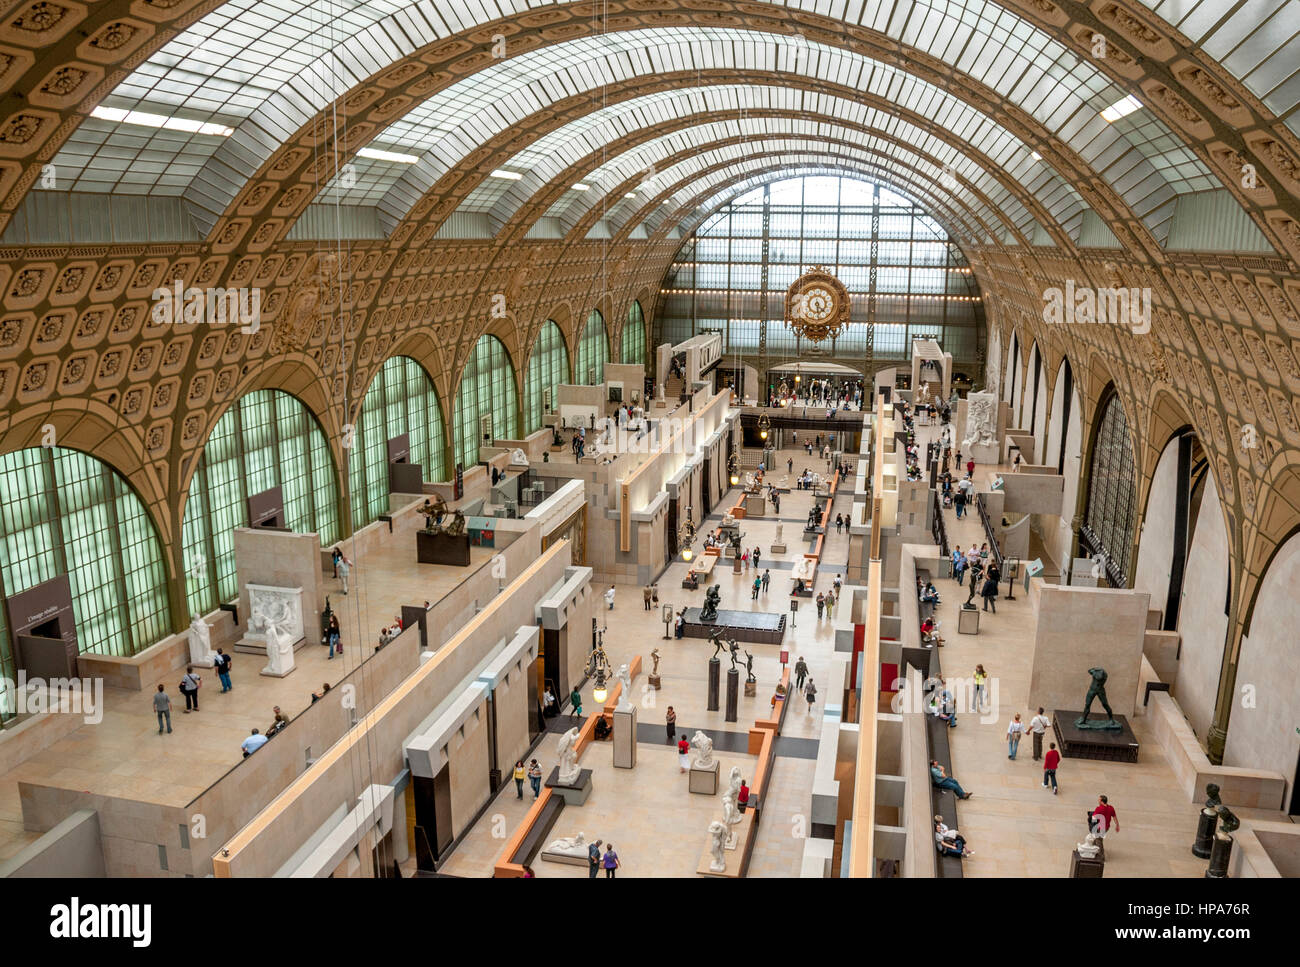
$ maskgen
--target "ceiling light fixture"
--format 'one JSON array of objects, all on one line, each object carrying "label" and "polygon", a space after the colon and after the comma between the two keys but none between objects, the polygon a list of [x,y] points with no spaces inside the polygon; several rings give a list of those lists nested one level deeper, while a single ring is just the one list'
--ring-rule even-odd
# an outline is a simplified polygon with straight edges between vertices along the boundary
[{"label": "ceiling light fixture", "polygon": [[219,124],[144,112],[106,107],[100,105],[92,109],[91,116],[102,120],[170,130],[209,135],[227,137],[233,134],[233,128]]},{"label": "ceiling light fixture", "polygon": [[580,182],[576,183],[572,186],[573,190],[580,191],[584,192],[589,190],[590,186],[586,184]]},{"label": "ceiling light fixture", "polygon": [[491,172],[490,176],[507,180],[515,181],[522,180],[523,174],[503,169],[497,169]]},{"label": "ceiling light fixture", "polygon": [[1101,111],[1101,117],[1108,122],[1112,123],[1144,107],[1135,97],[1129,95]]},{"label": "ceiling light fixture", "polygon": [[357,156],[378,160],[408,164],[416,164],[419,160],[418,156],[372,148],[365,147],[358,150]]}]

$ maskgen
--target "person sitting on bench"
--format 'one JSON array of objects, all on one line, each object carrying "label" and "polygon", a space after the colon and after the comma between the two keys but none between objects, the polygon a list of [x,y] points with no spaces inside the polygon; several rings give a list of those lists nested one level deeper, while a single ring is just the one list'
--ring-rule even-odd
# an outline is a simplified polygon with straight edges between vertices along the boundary
[{"label": "person sitting on bench", "polygon": [[955,779],[947,776],[944,769],[937,760],[931,760],[930,769],[933,785],[938,788],[952,791],[958,798],[963,800],[971,798],[971,793],[966,793]]},{"label": "person sitting on bench", "polygon": [[936,814],[934,818],[935,828],[935,837],[938,849],[941,854],[947,856],[965,857],[973,855],[973,851],[967,848],[963,836],[955,829],[950,828],[944,823],[941,815]]},{"label": "person sitting on bench", "polygon": [[603,715],[597,717],[596,723],[594,729],[594,738],[597,740],[602,740],[608,737],[612,733],[612,729],[607,723]]}]

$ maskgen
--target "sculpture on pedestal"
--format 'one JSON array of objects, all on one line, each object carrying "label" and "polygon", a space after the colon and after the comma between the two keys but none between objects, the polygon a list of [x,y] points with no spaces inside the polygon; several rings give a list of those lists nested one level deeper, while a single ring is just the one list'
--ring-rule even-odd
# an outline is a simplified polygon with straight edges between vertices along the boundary
[{"label": "sculpture on pedestal", "polygon": [[[562,837],[552,841],[543,852],[576,857],[586,860],[588,856],[589,845],[584,832],[580,831],[575,835],[570,837]],[[600,845],[598,840],[596,845]]]},{"label": "sculpture on pedestal", "polygon": [[1219,832],[1226,834],[1231,833],[1237,830],[1240,826],[1240,819],[1226,806],[1221,804],[1216,807],[1220,818]]},{"label": "sculpture on pedestal", "polygon": [[616,680],[620,682],[622,686],[617,707],[617,711],[627,711],[634,708],[630,700],[631,686],[631,677],[628,663],[623,663],[619,667],[614,676]]},{"label": "sculpture on pedestal", "polygon": [[713,749],[713,743],[710,737],[698,729],[691,738],[691,746],[696,752],[692,767],[699,769],[710,769],[713,765],[712,753]]},{"label": "sculpture on pedestal", "polygon": [[732,638],[728,640],[728,647],[731,664],[731,670],[735,670],[739,657],[739,645],[736,639]]},{"label": "sculpture on pedestal", "polygon": [[466,531],[466,522],[464,514],[460,509],[456,509],[451,520],[442,532],[449,536],[462,536]]},{"label": "sculpture on pedestal", "polygon": [[653,677],[658,677],[658,667],[661,655],[657,647],[652,650],[651,656],[653,664],[651,675]]},{"label": "sculpture on pedestal", "polygon": [[756,678],[752,672],[753,659],[753,655],[746,649],[746,683],[756,683]]},{"label": "sculpture on pedestal", "polygon": [[709,868],[711,872],[724,872],[726,868],[725,857],[725,846],[728,835],[727,825],[720,821],[715,820],[710,823],[708,830],[710,837],[710,847],[711,859]]},{"label": "sculpture on pedestal", "polygon": [[1101,848],[1098,844],[1098,838],[1095,833],[1089,832],[1085,837],[1084,842],[1076,844],[1076,848],[1081,858],[1088,859],[1092,859],[1097,856]]},{"label": "sculpture on pedestal", "polygon": [[189,630],[188,637],[191,664],[199,664],[211,666],[213,662],[212,655],[210,629],[200,616],[195,615]]},{"label": "sculpture on pedestal", "polygon": [[742,783],[741,773],[738,766],[733,766],[729,774],[729,786],[723,797],[724,821],[728,826],[740,823],[741,815],[737,803],[740,787]]},{"label": "sculpture on pedestal", "polygon": [[1220,792],[1220,786],[1214,783],[1207,783],[1206,788],[1207,799],[1204,805],[1208,808],[1216,809],[1221,805]]},{"label": "sculpture on pedestal", "polygon": [[557,778],[558,784],[572,786],[578,782],[581,771],[577,761],[577,745],[579,733],[578,727],[570,729],[561,736],[557,748],[558,771]]},{"label": "sculpture on pedestal", "polygon": [[707,589],[704,603],[699,620],[703,623],[707,623],[716,622],[718,615],[718,609],[720,601],[720,584],[716,584]]},{"label": "sculpture on pedestal", "polygon": [[264,636],[268,662],[261,674],[282,678],[294,669],[293,644],[302,636],[301,615],[294,613],[294,603],[300,608],[300,597],[291,600],[287,592],[279,592],[274,589],[262,588],[256,591],[250,586],[250,614],[249,626]]},{"label": "sculpture on pedestal", "polygon": [[967,424],[962,446],[966,448],[974,446],[997,446],[997,399],[992,393],[972,393],[967,396],[968,405]]},{"label": "sculpture on pedestal", "polygon": [[778,523],[776,527],[776,534],[774,543],[778,545],[782,544],[783,524]]},{"label": "sculpture on pedestal", "polygon": [[[1104,669],[1098,667],[1090,669],[1091,683],[1086,696],[1083,714],[1075,723],[1076,727],[1083,729],[1115,731],[1122,729],[1121,724],[1116,721],[1106,695],[1105,686],[1107,674]],[[1100,719],[1089,721],[1088,717],[1094,698],[1099,700],[1107,716],[1105,720]]]},{"label": "sculpture on pedestal", "polygon": [[441,494],[435,494],[431,500],[427,499],[418,511],[425,516],[425,531],[436,532],[448,510],[446,502]]}]

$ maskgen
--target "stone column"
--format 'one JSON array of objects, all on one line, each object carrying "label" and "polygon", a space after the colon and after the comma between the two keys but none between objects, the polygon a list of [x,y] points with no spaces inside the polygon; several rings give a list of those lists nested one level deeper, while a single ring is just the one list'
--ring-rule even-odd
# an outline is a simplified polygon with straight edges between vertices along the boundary
[{"label": "stone column", "polygon": [[707,710],[712,711],[719,710],[720,672],[720,661],[715,657],[709,660],[708,667],[708,693]]}]

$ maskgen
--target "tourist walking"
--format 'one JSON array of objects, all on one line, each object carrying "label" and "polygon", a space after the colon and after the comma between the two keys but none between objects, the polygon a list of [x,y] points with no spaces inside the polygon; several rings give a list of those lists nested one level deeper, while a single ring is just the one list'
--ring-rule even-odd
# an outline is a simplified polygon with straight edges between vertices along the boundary
[{"label": "tourist walking", "polygon": [[518,760],[513,771],[513,778],[516,785],[517,793],[517,799],[523,800],[523,789],[524,781],[527,776],[527,770],[524,765],[523,760]]},{"label": "tourist walking", "polygon": [[1100,838],[1105,838],[1110,832],[1118,832],[1120,828],[1115,809],[1109,804],[1107,795],[1100,795],[1098,804],[1091,813],[1091,823],[1092,831]]},{"label": "tourist walking", "polygon": [[223,652],[222,648],[218,648],[214,660],[214,667],[216,668],[222,687],[222,693],[230,691],[232,687],[230,676],[230,670],[232,663],[231,657]]},{"label": "tourist walking", "polygon": [[975,713],[982,712],[987,700],[987,674],[982,664],[977,664],[973,677],[974,687],[971,712]]},{"label": "tourist walking", "polygon": [[158,733],[163,734],[165,720],[166,732],[173,732],[171,721],[171,704],[169,696],[165,692],[165,686],[160,682],[157,687],[157,691],[153,697],[153,705],[158,721]]},{"label": "tourist walking", "polygon": [[332,612],[329,626],[327,630],[327,637],[329,648],[329,653],[328,658],[332,659],[336,653],[341,654],[341,627],[337,615]]},{"label": "tourist walking", "polygon": [[606,850],[604,854],[602,864],[605,871],[606,878],[613,879],[616,875],[616,871],[621,865],[618,856],[611,843],[606,846]]},{"label": "tourist walking", "polygon": [[348,595],[348,584],[352,563],[337,547],[338,558],[335,564],[335,572],[341,582],[343,593]]},{"label": "tourist walking", "polygon": [[675,737],[676,731],[675,726],[677,715],[673,706],[668,706],[665,718],[667,738],[671,742]]},{"label": "tourist walking", "polygon": [[984,611],[992,610],[992,613],[996,614],[996,601],[998,594],[998,581],[992,574],[985,576],[981,594],[984,600]]},{"label": "tourist walking", "polygon": [[579,689],[575,687],[571,694],[571,717],[581,718],[582,714],[582,697]]},{"label": "tourist walking", "polygon": [[810,676],[807,682],[804,692],[808,707],[808,711],[811,715],[816,697],[816,688],[814,682]]},{"label": "tourist walking", "polygon": [[646,585],[643,590],[644,610],[647,611],[651,611],[652,607],[651,602],[653,593],[650,585]]},{"label": "tourist walking", "polygon": [[1044,770],[1043,787],[1047,788],[1050,783],[1054,795],[1058,794],[1057,777],[1056,775],[1060,760],[1060,754],[1057,750],[1055,743],[1050,743],[1049,750],[1044,758]]},{"label": "tourist walking", "polygon": [[601,857],[600,847],[601,841],[597,840],[590,843],[588,847],[589,878],[597,878],[600,867]]},{"label": "tourist walking", "polygon": [[615,585],[611,584],[611,586],[605,591],[604,596],[605,601],[609,610],[613,610],[615,598]]},{"label": "tourist walking", "polygon": [[1043,707],[1038,707],[1036,715],[1031,719],[1028,728],[1032,737],[1033,749],[1033,761],[1039,761],[1042,757],[1042,745],[1045,732],[1050,724],[1049,719],[1045,716]]},{"label": "tourist walking", "polygon": [[760,568],[760,548],[756,546],[752,552],[752,562],[755,569]]},{"label": "tourist walking", "polygon": [[819,592],[816,599],[816,607],[818,620],[822,619],[826,601],[824,593]]},{"label": "tourist walking", "polygon": [[686,773],[689,767],[689,754],[690,744],[684,733],[677,744],[679,756],[679,772]]},{"label": "tourist walking", "polygon": [[1012,721],[1009,725],[1007,734],[1008,750],[1008,759],[1015,760],[1019,743],[1025,731],[1025,727],[1021,719],[1020,713],[1016,713]]},{"label": "tourist walking", "polygon": [[537,760],[534,757],[530,762],[527,772],[528,779],[534,795],[535,800],[539,798],[542,779],[542,770]]},{"label": "tourist walking", "polygon": [[762,585],[762,579],[760,576],[756,576],[752,585],[752,599],[757,601]]},{"label": "tourist walking", "polygon": [[808,668],[803,657],[801,655],[794,666],[794,670],[796,681],[796,689],[802,690],[805,679],[808,673]]},{"label": "tourist walking", "polygon": [[826,615],[828,620],[831,620],[833,616],[833,609],[836,602],[836,598],[833,590],[826,595]]},{"label": "tourist walking", "polygon": [[836,521],[836,526],[837,534],[842,533],[843,521],[843,514],[837,514]]},{"label": "tourist walking", "polygon": [[186,707],[183,711],[187,713],[192,710],[199,711],[198,698],[198,693],[201,683],[201,677],[193,672],[193,667],[187,667],[186,673],[182,678],[179,687],[186,700]]}]

